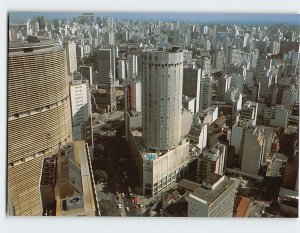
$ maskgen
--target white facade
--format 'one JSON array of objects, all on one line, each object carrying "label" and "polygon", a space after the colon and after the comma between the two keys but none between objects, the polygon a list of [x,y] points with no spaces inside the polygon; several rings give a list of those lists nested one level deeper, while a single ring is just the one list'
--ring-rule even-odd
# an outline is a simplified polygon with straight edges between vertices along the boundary
[{"label": "white facade", "polygon": [[259,97],[266,98],[268,97],[268,93],[269,87],[273,84],[277,82],[275,80],[278,78],[276,77],[272,74],[270,70],[258,70],[260,71],[256,71],[255,77],[256,75],[256,80],[260,85]]},{"label": "white facade", "polygon": [[241,120],[246,120],[254,126],[255,125],[256,125],[257,116],[258,108],[258,102],[246,101],[242,106],[240,117]]},{"label": "white facade", "polygon": [[143,155],[143,186],[144,194],[149,190],[154,194],[159,193],[162,189],[167,187],[172,183],[176,181],[177,176],[179,176],[179,172],[185,168],[189,160],[189,142],[184,142],[172,150],[170,150],[164,154],[159,156],[155,153],[151,153]]},{"label": "white facade", "polygon": [[70,84],[70,92],[71,108],[72,118],[73,136],[73,140],[75,141],[84,139],[83,126],[85,122],[88,122],[89,110],[89,94],[87,90],[87,84],[83,82],[80,80],[73,80]]},{"label": "white facade", "polygon": [[183,95],[182,104],[183,107],[188,110],[192,112],[192,114],[195,114],[195,105],[196,99],[194,98],[190,98],[187,96]]},{"label": "white facade", "polygon": [[125,60],[119,60],[118,63],[118,79],[120,80],[124,80],[126,77],[126,71],[125,62],[126,64]]},{"label": "white facade", "polygon": [[253,175],[258,175],[259,167],[265,162],[266,158],[269,154],[271,149],[271,144],[273,139],[273,135],[272,128],[268,127],[257,127],[254,129],[245,129],[244,139],[242,139],[243,143],[241,163],[241,171]]},{"label": "white facade", "polygon": [[214,106],[212,106],[198,112],[195,117],[199,119],[199,122],[208,124],[209,125],[213,123],[213,122],[217,120],[218,116],[218,107]]},{"label": "white facade", "polygon": [[129,84],[128,95],[129,93],[128,103],[127,101],[128,107],[129,109],[138,112],[142,112],[142,86],[140,81],[134,81]]},{"label": "white facade", "polygon": [[196,145],[200,150],[202,150],[206,147],[207,143],[207,124],[205,124],[198,122],[195,120],[192,125],[191,129],[188,136],[191,142],[192,143]]},{"label": "white facade", "polygon": [[235,191],[235,186],[234,181],[230,180],[222,180],[218,185],[211,190],[203,187],[200,187],[193,192],[188,195],[188,217],[232,217],[233,211]]},{"label": "white facade", "polygon": [[283,127],[285,128],[287,124],[289,113],[290,112],[281,105],[276,105],[278,106],[266,107],[264,108],[263,115],[264,125],[269,126],[279,127]]},{"label": "white facade", "polygon": [[230,145],[234,146],[235,152],[235,154],[240,154],[241,145],[243,133],[243,128],[237,124],[236,124],[232,126],[231,139]]},{"label": "white facade", "polygon": [[132,54],[129,54],[127,60],[127,73],[128,71],[127,77],[129,81],[137,79],[136,78],[138,73],[138,69],[137,56]]},{"label": "white facade", "polygon": [[178,47],[174,47],[167,51],[161,50],[144,50],[143,55],[142,99],[143,131],[143,139],[146,147],[157,150],[166,150],[175,146],[179,143],[181,132],[182,89],[183,67],[183,54]]},{"label": "white facade", "polygon": [[76,47],[76,43],[73,41],[69,41],[65,43],[66,52],[67,62],[68,72],[69,74],[73,74],[76,70],[77,72],[77,64]]}]

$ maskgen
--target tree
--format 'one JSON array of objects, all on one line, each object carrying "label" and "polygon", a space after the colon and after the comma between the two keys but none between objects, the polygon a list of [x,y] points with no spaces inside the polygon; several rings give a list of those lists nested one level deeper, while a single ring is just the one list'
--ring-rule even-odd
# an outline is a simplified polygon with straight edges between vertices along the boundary
[{"label": "tree", "polygon": [[107,180],[108,178],[108,177],[107,173],[103,170],[95,170],[94,173],[95,179],[98,181],[103,182]]},{"label": "tree", "polygon": [[96,144],[94,147],[94,152],[96,156],[101,156],[99,155],[103,154],[104,150],[104,146],[100,144]]}]

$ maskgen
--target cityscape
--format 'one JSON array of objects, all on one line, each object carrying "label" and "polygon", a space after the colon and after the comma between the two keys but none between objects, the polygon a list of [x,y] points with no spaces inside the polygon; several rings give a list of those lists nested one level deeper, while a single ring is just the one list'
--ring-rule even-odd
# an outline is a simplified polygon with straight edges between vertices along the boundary
[{"label": "cityscape", "polygon": [[226,14],[207,13],[203,14],[134,13],[10,12],[8,16],[7,81],[7,187],[6,208],[8,216],[176,217],[284,218],[298,218],[299,127],[300,15]]}]

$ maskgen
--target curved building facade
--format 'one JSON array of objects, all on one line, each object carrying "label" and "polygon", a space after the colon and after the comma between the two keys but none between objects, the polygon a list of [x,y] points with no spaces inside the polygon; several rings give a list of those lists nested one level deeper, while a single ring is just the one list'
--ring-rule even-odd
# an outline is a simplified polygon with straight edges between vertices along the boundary
[{"label": "curved building facade", "polygon": [[167,50],[145,50],[143,53],[143,61],[142,94],[143,138],[144,143],[147,148],[157,150],[167,150],[176,146],[180,142],[181,128],[182,91],[183,73],[183,54],[178,47],[173,47]]},{"label": "curved building facade", "polygon": [[43,159],[57,152],[59,144],[64,141],[71,140],[72,135],[69,93],[66,59],[66,53],[62,46],[56,44],[50,40],[39,41],[21,44],[10,44],[8,56],[8,168],[8,186],[15,216],[16,215],[42,215],[42,205],[39,186],[42,168]]}]

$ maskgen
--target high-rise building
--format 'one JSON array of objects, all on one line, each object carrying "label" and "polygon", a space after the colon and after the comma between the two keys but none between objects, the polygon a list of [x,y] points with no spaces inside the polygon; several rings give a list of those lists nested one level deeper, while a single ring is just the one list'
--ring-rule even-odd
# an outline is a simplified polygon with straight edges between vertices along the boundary
[{"label": "high-rise building", "polygon": [[64,45],[66,50],[67,64],[68,70],[68,74],[73,74],[76,70],[77,72],[77,64],[76,47],[76,43],[73,41],[67,41]]},{"label": "high-rise building", "polygon": [[212,77],[210,76],[205,76],[200,79],[200,91],[199,106],[199,110],[203,110],[211,106],[212,94]]},{"label": "high-rise building", "polygon": [[184,68],[183,71],[183,95],[184,95],[195,98],[196,99],[194,109],[194,113],[196,113],[199,111],[199,107],[200,89],[200,84],[201,76],[202,72],[201,69]]},{"label": "high-rise building", "polygon": [[8,171],[8,187],[15,215],[42,215],[42,207],[40,190],[39,185],[44,158],[48,157],[57,152],[60,143],[71,139],[71,120],[69,94],[69,90],[67,77],[66,50],[51,40],[41,40],[36,37],[28,37],[28,43],[15,43],[9,44],[8,63]]},{"label": "high-rise building", "polygon": [[99,49],[96,54],[97,62],[97,68],[99,77],[98,78],[98,83],[105,86],[108,84],[110,78],[110,74],[111,74],[113,79],[113,83],[114,85],[115,77],[115,53],[113,48],[108,48],[110,49]]},{"label": "high-rise building", "polygon": [[156,150],[166,150],[179,144],[181,132],[181,125],[182,91],[183,67],[183,54],[178,47],[175,46],[168,50],[147,50],[143,52],[142,104],[143,124],[143,136],[144,144],[149,148]]},{"label": "high-rise building", "polygon": [[82,65],[84,66],[80,66],[80,72],[82,75],[83,79],[87,80],[89,81],[89,85],[90,87],[93,83],[93,75],[92,66],[88,66]]},{"label": "high-rise building", "polygon": [[89,101],[89,95],[88,86],[85,81],[79,80],[73,80],[70,84],[70,98],[71,102],[72,124],[72,129],[73,139],[74,141],[83,140],[84,138],[84,125],[89,119],[89,108],[90,110]]},{"label": "high-rise building", "polygon": [[137,56],[132,54],[129,54],[127,60],[127,70],[128,74],[127,77],[129,81],[135,79],[138,73],[138,69]]},{"label": "high-rise building", "polygon": [[135,82],[130,82],[128,86],[128,109],[131,110],[138,112],[142,112],[142,86],[140,81],[133,81]]},{"label": "high-rise building", "polygon": [[125,63],[126,65],[126,60],[122,59],[118,61],[117,68],[118,74],[117,72],[118,78],[118,80],[124,80],[126,77],[126,70]]}]

